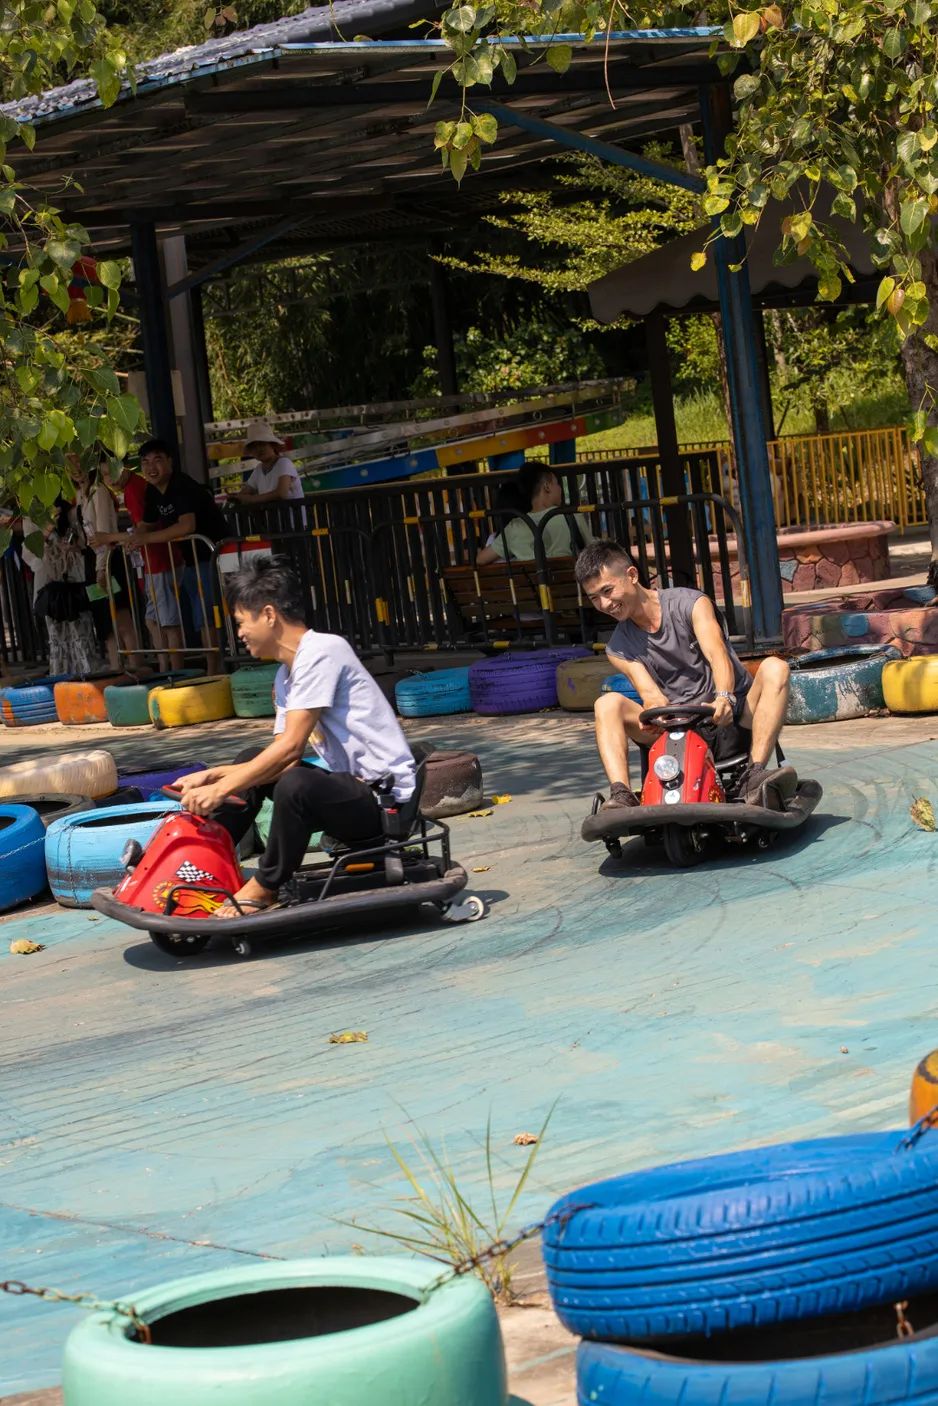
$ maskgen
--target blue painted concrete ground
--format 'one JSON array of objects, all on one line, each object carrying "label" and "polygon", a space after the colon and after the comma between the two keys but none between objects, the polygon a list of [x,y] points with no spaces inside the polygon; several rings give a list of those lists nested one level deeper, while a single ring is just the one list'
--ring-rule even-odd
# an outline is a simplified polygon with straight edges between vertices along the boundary
[{"label": "blue painted concrete ground", "polygon": [[[789,750],[801,773],[819,778],[827,791],[815,822],[765,855],[717,860],[689,872],[671,871],[635,842],[619,867],[579,839],[579,824],[599,775],[588,719],[554,714],[516,720],[450,719],[411,732],[481,753],[489,789],[514,796],[488,818],[454,821],[454,848],[493,907],[488,920],[458,929],[418,919],[403,927],[277,948],[242,964],[221,946],[188,963],[175,963],[132,932],[93,914],[49,910],[0,925],[0,1276],[125,1298],[140,1286],[256,1254],[293,1255],[378,1245],[348,1219],[388,1226],[406,1189],[387,1146],[422,1129],[442,1145],[471,1197],[487,1192],[480,1142],[491,1116],[503,1188],[510,1185],[526,1153],[511,1138],[537,1128],[556,1103],[550,1130],[517,1220],[537,1218],[556,1193],[589,1179],[648,1163],[769,1140],[902,1123],[912,1066],[938,1039],[938,964],[933,919],[938,837],[915,830],[907,815],[914,794],[936,795],[933,723],[884,719],[792,731]],[[53,1383],[74,1310],[0,1296],[0,1394]],[[28,958],[8,955],[9,938],[36,936],[47,950]],[[331,1031],[366,1029],[367,1044],[329,1045]]]}]

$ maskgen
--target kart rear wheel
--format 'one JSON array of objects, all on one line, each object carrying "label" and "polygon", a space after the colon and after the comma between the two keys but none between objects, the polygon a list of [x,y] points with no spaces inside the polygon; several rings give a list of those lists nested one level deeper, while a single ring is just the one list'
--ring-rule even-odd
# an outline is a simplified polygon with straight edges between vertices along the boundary
[{"label": "kart rear wheel", "polygon": [[158,949],[168,955],[179,958],[186,958],[200,953],[207,945],[210,939],[209,934],[185,934],[150,931],[149,936]]},{"label": "kart rear wheel", "polygon": [[699,831],[694,827],[686,827],[674,824],[664,826],[663,834],[664,848],[668,860],[674,867],[690,867],[700,862],[704,856],[704,841]]}]

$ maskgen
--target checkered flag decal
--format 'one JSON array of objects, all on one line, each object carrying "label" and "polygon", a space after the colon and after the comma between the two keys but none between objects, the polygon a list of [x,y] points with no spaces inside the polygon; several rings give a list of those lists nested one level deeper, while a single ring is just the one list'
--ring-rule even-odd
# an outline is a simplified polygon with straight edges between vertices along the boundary
[{"label": "checkered flag decal", "polygon": [[184,861],[177,870],[176,877],[186,883],[216,883],[215,876],[210,872],[202,869],[188,861]]}]

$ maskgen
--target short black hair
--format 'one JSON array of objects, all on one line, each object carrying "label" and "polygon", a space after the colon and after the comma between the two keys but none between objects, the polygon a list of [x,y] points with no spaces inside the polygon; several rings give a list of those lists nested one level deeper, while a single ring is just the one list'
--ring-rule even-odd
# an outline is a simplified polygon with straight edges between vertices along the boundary
[{"label": "short black hair", "polygon": [[535,461],[525,461],[519,469],[515,480],[517,487],[522,511],[529,512],[535,495],[545,479],[549,477],[556,477],[554,469],[548,464]]},{"label": "short black hair", "polygon": [[620,571],[636,565],[629,552],[612,539],[597,539],[585,546],[578,556],[575,565],[575,575],[577,582],[581,585],[596,577],[607,568]]},{"label": "short black hair", "polygon": [[233,611],[238,607],[253,615],[258,615],[264,607],[270,605],[288,621],[307,623],[307,603],[299,576],[284,557],[260,556],[247,561],[227,582],[226,593],[229,608]]},{"label": "short black hair", "polygon": [[160,438],[151,438],[141,445],[139,451],[139,459],[142,461],[145,456],[152,453],[161,453],[167,456],[175,463],[175,448],[167,441]]}]

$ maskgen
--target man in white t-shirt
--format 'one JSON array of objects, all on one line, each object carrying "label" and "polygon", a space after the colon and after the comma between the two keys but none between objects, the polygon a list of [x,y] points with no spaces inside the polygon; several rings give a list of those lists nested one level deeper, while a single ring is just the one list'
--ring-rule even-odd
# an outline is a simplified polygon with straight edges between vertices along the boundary
[{"label": "man in white t-shirt", "polygon": [[[260,910],[276,903],[278,892],[300,866],[312,832],[322,829],[343,842],[367,841],[382,834],[381,809],[372,786],[388,778],[395,799],[404,802],[414,793],[416,764],[394,712],[345,639],[306,628],[302,583],[287,563],[268,557],[254,559],[230,579],[226,594],[242,640],[253,657],[281,660],[274,688],[276,715],[273,741],[265,747],[246,749],[234,762],[183,777],[180,783],[184,808],[196,814],[213,814],[237,842],[246,834],[265,798],[273,800],[273,811],[268,842],[255,874],[235,896],[243,909]],[[302,763],[310,751],[311,745],[328,769]],[[234,917],[238,911],[228,902],[217,911],[218,917]],[[246,808],[223,803],[231,793],[244,797]]]},{"label": "man in white t-shirt", "polygon": [[256,459],[257,464],[237,496],[241,500],[253,505],[300,499],[304,496],[298,472],[292,461],[281,452],[286,445],[264,420],[255,420],[247,427],[244,459]]}]

